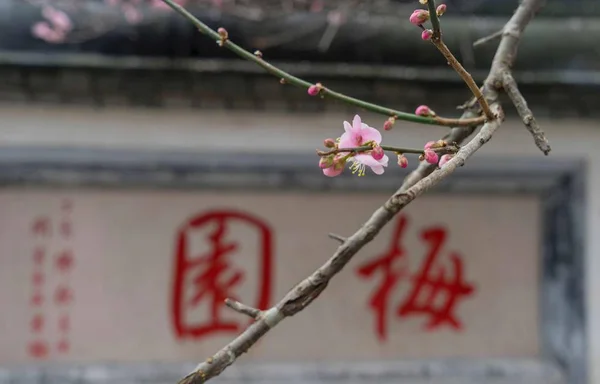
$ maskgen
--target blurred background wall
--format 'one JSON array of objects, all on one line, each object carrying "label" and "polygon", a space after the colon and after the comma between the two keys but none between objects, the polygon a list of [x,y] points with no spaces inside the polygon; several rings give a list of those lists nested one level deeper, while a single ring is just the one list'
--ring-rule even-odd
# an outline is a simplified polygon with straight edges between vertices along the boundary
[{"label": "blurred background wall", "polygon": [[[372,126],[380,127],[385,119],[336,102],[313,98],[227,53],[157,1],[0,1],[0,251],[0,382],[174,382],[236,335],[246,323],[219,303],[228,295],[266,309],[336,250],[327,232],[350,235],[418,163],[411,157],[408,171],[392,165],[384,176],[325,178],[317,168],[314,152],[324,138],[339,136],[343,122],[358,113]],[[280,325],[226,373],[220,382],[444,382],[600,383],[600,328],[600,302],[594,298],[600,266],[600,181],[598,115],[597,7],[591,1],[552,1],[526,30],[514,74],[552,145],[552,155],[544,158],[507,102],[507,121],[494,138],[448,181],[412,205],[358,256],[312,307]],[[409,112],[426,103],[442,115],[458,116],[457,107],[469,98],[468,90],[406,20],[418,3],[411,1],[189,1],[180,1],[211,27],[225,26],[233,40],[296,75],[350,95]],[[501,28],[517,5],[516,1],[450,1],[443,19],[447,44],[479,82],[486,76],[497,41],[473,49],[472,42]],[[398,122],[385,140],[414,148],[444,135],[446,129]],[[234,245],[230,252],[216,252],[220,243]]]}]

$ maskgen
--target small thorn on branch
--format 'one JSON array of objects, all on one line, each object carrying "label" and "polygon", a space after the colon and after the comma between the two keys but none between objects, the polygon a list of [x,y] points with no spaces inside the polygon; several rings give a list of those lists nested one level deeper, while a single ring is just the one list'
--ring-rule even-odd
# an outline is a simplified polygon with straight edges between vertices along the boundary
[{"label": "small thorn on branch", "polygon": [[473,47],[475,48],[485,44],[501,37],[503,33],[503,30],[499,30],[490,35],[481,38],[477,40],[473,43]]},{"label": "small thorn on branch", "polygon": [[340,235],[333,233],[329,233],[328,236],[330,238],[337,241],[341,244],[345,243],[347,239],[344,237]]},{"label": "small thorn on branch", "polygon": [[547,156],[551,150],[551,148],[543,130],[538,124],[527,104],[525,99],[519,90],[516,82],[512,75],[509,71],[504,71],[502,78],[503,88],[511,100],[514,105],[526,128],[531,134],[537,147]]},{"label": "small thorn on branch", "polygon": [[241,314],[248,316],[254,319],[258,319],[262,312],[262,311],[239,302],[238,301],[227,298],[225,301],[226,306]]}]

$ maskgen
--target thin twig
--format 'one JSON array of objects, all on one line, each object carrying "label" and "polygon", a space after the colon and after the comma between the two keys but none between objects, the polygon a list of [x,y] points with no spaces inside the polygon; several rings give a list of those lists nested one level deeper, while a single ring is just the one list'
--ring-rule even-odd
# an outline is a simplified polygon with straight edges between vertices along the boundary
[{"label": "thin twig", "polygon": [[443,41],[441,29],[437,12],[435,0],[428,0],[427,4],[431,22],[433,33],[431,41],[434,45],[442,54],[446,59],[448,63],[460,76],[471,91],[481,106],[482,110],[488,121],[495,119],[495,117],[490,108],[482,93],[470,74],[455,57]]},{"label": "thin twig", "polygon": [[508,70],[503,73],[503,79],[502,83],[505,91],[508,95],[514,105],[526,128],[531,134],[537,147],[547,156],[551,150],[551,148],[543,130],[538,124],[524,97],[519,90],[516,82],[512,75]]},{"label": "thin twig", "polygon": [[476,48],[501,37],[504,30],[500,30],[495,32],[494,33],[476,40],[473,44],[473,47]]},{"label": "thin twig", "polygon": [[232,299],[228,298],[225,301],[226,306],[241,314],[248,316],[254,319],[258,319],[262,312],[255,308],[251,307]]},{"label": "thin twig", "polygon": [[329,232],[328,237],[341,243],[342,245],[347,240],[346,238],[340,235],[334,233],[330,233]]},{"label": "thin twig", "polygon": [[329,282],[364,246],[375,238],[380,231],[396,214],[413,200],[433,187],[452,173],[489,140],[501,124],[504,117],[498,101],[496,88],[488,85],[500,81],[504,71],[509,70],[514,59],[520,35],[543,0],[523,0],[515,13],[507,24],[507,28],[517,32],[509,35],[504,35],[494,58],[491,70],[485,83],[484,92],[487,98],[492,101],[491,108],[496,118],[485,123],[478,134],[458,151],[456,155],[441,168],[436,170],[419,180],[411,179],[415,184],[406,188],[406,183],[378,209],[370,217],[358,230],[341,244],[330,259],[307,278],[290,290],[280,302],[267,311],[236,338],[204,362],[198,365],[194,371],[180,381],[180,384],[200,384],[218,375],[234,362],[270,330],[286,317],[292,316],[308,306],[327,286]]},{"label": "thin twig", "polygon": [[[223,47],[228,49],[242,58],[255,63],[273,75],[283,80],[284,83],[288,83],[306,89],[315,85],[292,75],[278,68],[264,60],[260,55],[253,54],[234,43],[227,38],[223,38],[218,32],[212,29],[198,19],[183,7],[177,4],[172,0],[163,0],[167,5],[187,19],[202,33],[213,39]],[[401,120],[417,123],[452,127],[461,126],[468,126],[479,125],[483,123],[484,119],[472,119],[464,121],[458,119],[425,117],[388,108],[374,104],[355,98],[348,96],[325,87],[321,87],[319,94],[322,96],[327,96],[364,109]]]}]

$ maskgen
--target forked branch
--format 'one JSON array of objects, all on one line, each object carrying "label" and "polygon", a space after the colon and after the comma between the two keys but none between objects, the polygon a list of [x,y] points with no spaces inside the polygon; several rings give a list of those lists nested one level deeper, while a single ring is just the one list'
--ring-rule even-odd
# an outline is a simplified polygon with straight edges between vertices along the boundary
[{"label": "forked branch", "polygon": [[[181,380],[180,384],[200,384],[220,374],[240,356],[247,351],[261,338],[286,317],[292,316],[305,308],[324,290],[331,279],[342,270],[345,266],[361,248],[374,239],[383,227],[401,210],[416,198],[436,185],[451,174],[489,140],[502,123],[504,115],[498,100],[497,89],[492,85],[503,84],[504,73],[508,72],[515,58],[520,35],[544,0],[524,0],[504,28],[508,33],[503,36],[493,61],[492,67],[484,85],[482,94],[494,118],[487,121],[476,136],[456,153],[453,158],[440,169],[432,165],[422,165],[406,179],[403,185],[380,207],[372,215],[354,234],[347,238],[332,234],[329,236],[341,243],[331,258],[318,269],[288,292],[282,300],[271,308],[259,314],[256,321],[232,341],[211,357],[198,365],[195,370]],[[475,128],[454,128],[445,140],[460,143],[472,133]],[[465,111],[464,117],[472,116],[473,111]]]}]

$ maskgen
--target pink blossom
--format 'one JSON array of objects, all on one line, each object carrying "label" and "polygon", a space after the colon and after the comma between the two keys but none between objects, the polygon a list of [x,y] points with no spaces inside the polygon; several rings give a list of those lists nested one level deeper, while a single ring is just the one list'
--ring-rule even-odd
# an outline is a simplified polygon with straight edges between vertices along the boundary
[{"label": "pink blossom", "polygon": [[455,156],[450,154],[449,154],[445,154],[440,157],[439,165],[440,169],[442,167]]},{"label": "pink blossom", "polygon": [[409,21],[413,24],[419,26],[417,25],[421,25],[424,23],[428,20],[429,20],[429,16],[430,16],[428,11],[422,9],[418,9],[413,12],[409,18]]},{"label": "pink blossom", "polygon": [[[377,145],[381,143],[382,137],[380,132],[374,128],[362,123],[360,116],[356,115],[353,120],[352,125],[344,120],[344,126],[345,132],[340,138],[338,145],[339,148],[353,148],[375,144]],[[374,173],[381,175],[384,171],[384,167],[387,167],[389,158],[384,154],[382,158],[378,160],[374,159],[370,154],[359,153],[350,158],[353,163],[351,167],[353,173],[357,173],[364,176],[366,167],[370,167]]]},{"label": "pink blossom", "polygon": [[373,159],[378,160],[378,161],[382,159],[385,154],[385,153],[381,146],[375,146],[371,152],[371,157],[372,155]]},{"label": "pink blossom", "polygon": [[424,157],[425,161],[431,164],[437,164],[438,160],[438,156],[437,153],[431,150],[428,149],[424,151]]},{"label": "pink blossom", "polygon": [[428,106],[424,105],[420,105],[420,106],[416,108],[415,113],[416,115],[423,116],[430,116],[432,113],[431,109]]},{"label": "pink blossom", "polygon": [[433,31],[429,29],[426,29],[422,31],[421,36],[422,40],[426,40],[424,41],[430,40],[433,35]]},{"label": "pink blossom", "polygon": [[408,161],[406,157],[404,155],[400,154],[398,156],[398,165],[402,168],[406,168],[408,165]]}]

